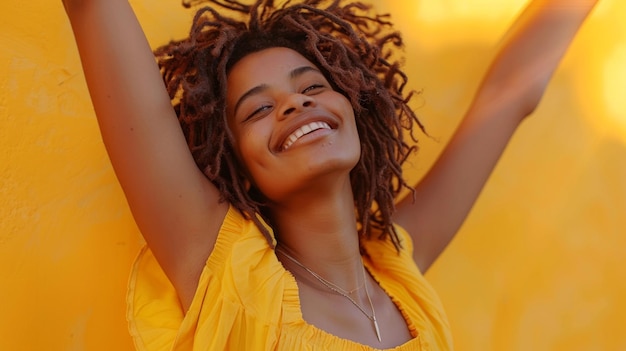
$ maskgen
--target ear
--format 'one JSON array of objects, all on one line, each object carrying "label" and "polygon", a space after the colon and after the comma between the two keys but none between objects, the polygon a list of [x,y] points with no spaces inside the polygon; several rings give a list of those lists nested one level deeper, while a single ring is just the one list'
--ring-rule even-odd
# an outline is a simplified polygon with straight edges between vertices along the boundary
[{"label": "ear", "polygon": [[251,188],[251,186],[252,186],[250,181],[249,181],[246,177],[243,181],[244,184],[243,184],[246,191],[247,192],[249,192]]}]

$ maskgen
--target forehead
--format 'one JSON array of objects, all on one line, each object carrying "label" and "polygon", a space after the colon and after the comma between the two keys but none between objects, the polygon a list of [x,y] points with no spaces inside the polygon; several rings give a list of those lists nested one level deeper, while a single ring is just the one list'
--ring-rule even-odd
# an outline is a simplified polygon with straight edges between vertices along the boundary
[{"label": "forehead", "polygon": [[297,52],[291,49],[282,47],[274,47],[252,53],[244,57],[233,66],[227,78],[227,100],[232,101],[250,89],[260,85],[271,85],[285,80],[294,69],[306,66],[316,67],[313,63]]}]

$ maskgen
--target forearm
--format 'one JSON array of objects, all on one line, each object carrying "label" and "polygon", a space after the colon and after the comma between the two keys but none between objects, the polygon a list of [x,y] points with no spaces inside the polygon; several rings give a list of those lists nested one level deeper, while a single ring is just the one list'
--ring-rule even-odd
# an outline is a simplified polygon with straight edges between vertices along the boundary
[{"label": "forearm", "polygon": [[129,118],[139,122],[143,119],[152,119],[165,113],[170,117],[170,102],[149,44],[127,0],[64,0],[64,4],[71,23],[82,63],[83,69],[94,107],[105,139],[120,122],[127,123]]},{"label": "forearm", "polygon": [[533,111],[538,104],[548,82],[579,28],[596,3],[590,0],[535,0],[529,5],[509,32],[500,50],[484,78],[467,113],[446,147],[434,165],[416,187],[415,202],[409,197],[398,205],[395,220],[412,234],[415,250],[415,259],[422,270],[426,270],[454,236],[464,221],[521,120]]},{"label": "forearm", "polygon": [[476,96],[474,104],[479,106],[484,103],[490,104],[497,101],[507,105],[508,109],[517,108],[519,118],[523,118],[536,108],[552,75],[580,27],[598,0],[535,0],[529,4],[505,37],[502,47],[498,53],[484,78]]},{"label": "forearm", "polygon": [[438,211],[447,214],[449,227],[442,231],[451,236],[460,227],[522,119],[532,113],[539,103],[550,79],[580,27],[597,1],[593,0],[535,0],[530,3],[512,27],[486,74],[467,113],[441,156],[418,188],[427,198],[432,190],[432,197],[446,198],[445,194],[454,201],[442,204]]},{"label": "forearm", "polygon": [[104,142],[118,177],[124,177],[119,171],[124,168],[133,168],[136,164],[136,159],[143,159],[167,134],[181,134],[178,138],[184,143],[175,114],[151,49],[140,25],[132,9],[127,0],[64,0],[64,4],[72,26],[85,77]]}]

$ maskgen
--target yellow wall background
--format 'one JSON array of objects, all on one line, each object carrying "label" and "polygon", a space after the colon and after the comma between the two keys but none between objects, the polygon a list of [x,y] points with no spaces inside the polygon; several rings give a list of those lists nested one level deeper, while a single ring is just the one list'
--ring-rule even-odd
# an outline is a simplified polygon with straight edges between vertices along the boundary
[{"label": "yellow wall background", "polygon": [[[449,313],[458,350],[626,350],[626,143],[626,3],[619,0],[603,0],[583,29],[554,78],[537,113],[522,125],[458,237],[427,274],[441,295]],[[125,322],[125,291],[128,272],[141,241],[102,146],[69,26],[59,1],[3,1],[0,5],[0,350],[131,350]],[[440,140],[423,139],[421,152],[412,162],[413,179],[425,171],[456,126],[503,33],[527,0],[376,0],[379,9],[391,12],[405,35],[412,88],[423,89],[423,96],[414,103],[432,135]],[[132,0],[153,46],[184,34],[191,15],[174,0]]]}]

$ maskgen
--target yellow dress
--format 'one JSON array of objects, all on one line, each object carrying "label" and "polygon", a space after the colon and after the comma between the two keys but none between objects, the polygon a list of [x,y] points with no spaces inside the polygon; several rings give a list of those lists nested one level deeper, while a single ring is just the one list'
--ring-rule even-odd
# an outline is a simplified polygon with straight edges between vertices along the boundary
[{"label": "yellow dress", "polygon": [[[131,333],[138,351],[174,350],[215,351],[283,350],[288,351],[313,350],[376,350],[368,346],[334,336],[305,322],[302,317],[296,281],[277,259],[272,248],[252,221],[247,220],[232,206],[226,216],[219,233],[214,250],[207,261],[200,278],[197,290],[187,313],[182,310],[174,289],[148,248],[142,249],[134,265],[129,284],[127,316]],[[404,230],[398,227],[404,249],[398,254],[391,242],[374,239],[362,243],[369,257],[364,259],[365,266],[398,307],[406,320],[413,339],[391,350],[452,350],[452,345],[448,322],[438,297],[419,271],[411,258],[412,244]]]}]

